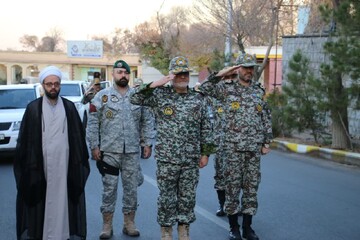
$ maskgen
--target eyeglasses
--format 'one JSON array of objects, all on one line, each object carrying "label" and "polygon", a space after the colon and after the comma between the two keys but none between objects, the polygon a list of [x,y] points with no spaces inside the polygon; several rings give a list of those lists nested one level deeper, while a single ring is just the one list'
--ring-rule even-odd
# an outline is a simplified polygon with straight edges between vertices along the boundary
[{"label": "eyeglasses", "polygon": [[56,89],[57,88],[60,86],[60,82],[56,82],[52,83],[53,82],[46,82],[48,83],[43,83],[45,86],[51,88],[53,85]]}]

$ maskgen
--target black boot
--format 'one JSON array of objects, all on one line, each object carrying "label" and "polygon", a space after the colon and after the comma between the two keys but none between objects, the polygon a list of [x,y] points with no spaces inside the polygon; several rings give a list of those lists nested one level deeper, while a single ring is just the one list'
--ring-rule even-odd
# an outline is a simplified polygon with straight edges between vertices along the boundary
[{"label": "black boot", "polygon": [[259,238],[255,233],[253,229],[251,228],[252,220],[252,215],[243,214],[243,223],[242,227],[243,233],[242,235],[244,239],[249,240],[259,240]]},{"label": "black boot", "polygon": [[232,215],[228,215],[229,222],[230,228],[229,236],[229,240],[242,240],[239,228],[238,219],[238,215],[236,214]]},{"label": "black boot", "polygon": [[223,190],[217,190],[217,192],[219,203],[219,209],[216,211],[216,215],[219,216],[225,216],[224,208],[225,196],[225,191]]}]

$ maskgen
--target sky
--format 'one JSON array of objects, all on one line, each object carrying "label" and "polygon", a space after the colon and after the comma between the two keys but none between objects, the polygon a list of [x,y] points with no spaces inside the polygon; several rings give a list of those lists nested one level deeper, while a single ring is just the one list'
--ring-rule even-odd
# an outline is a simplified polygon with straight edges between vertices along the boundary
[{"label": "sky", "polygon": [[126,28],[131,29],[136,25],[150,19],[160,8],[163,2],[164,2],[160,12],[165,14],[174,6],[190,6],[193,0],[102,0],[98,1],[82,0],[62,0],[58,1],[50,0],[3,0],[1,3],[0,26],[0,50],[23,50],[22,46],[19,40],[23,35],[36,35],[40,40],[50,30],[56,28],[62,31],[65,40],[91,40],[92,35],[109,35],[117,28],[125,29]]}]

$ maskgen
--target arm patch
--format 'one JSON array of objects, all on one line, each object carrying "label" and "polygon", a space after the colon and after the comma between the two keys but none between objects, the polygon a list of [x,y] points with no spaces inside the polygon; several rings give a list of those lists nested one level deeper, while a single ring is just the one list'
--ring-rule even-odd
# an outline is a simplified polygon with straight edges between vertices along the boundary
[{"label": "arm patch", "polygon": [[89,108],[89,112],[92,113],[93,112],[97,112],[97,110],[94,104],[90,104]]}]

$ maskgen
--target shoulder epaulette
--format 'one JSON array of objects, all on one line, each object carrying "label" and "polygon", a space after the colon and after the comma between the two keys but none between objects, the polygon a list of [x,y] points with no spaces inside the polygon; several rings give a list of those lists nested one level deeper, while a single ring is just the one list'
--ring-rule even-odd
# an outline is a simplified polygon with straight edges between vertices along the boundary
[{"label": "shoulder epaulette", "polygon": [[260,82],[256,81],[255,83],[254,81],[254,86],[261,89],[265,94],[265,88]]}]

